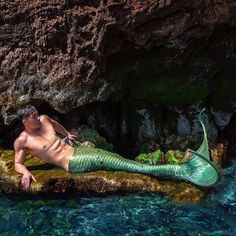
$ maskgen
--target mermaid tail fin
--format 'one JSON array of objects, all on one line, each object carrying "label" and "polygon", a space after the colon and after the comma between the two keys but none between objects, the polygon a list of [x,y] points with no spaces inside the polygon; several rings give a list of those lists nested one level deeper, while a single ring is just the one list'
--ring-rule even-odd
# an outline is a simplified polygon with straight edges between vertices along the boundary
[{"label": "mermaid tail fin", "polygon": [[203,140],[201,145],[197,151],[194,151],[190,149],[187,150],[192,153],[191,157],[187,162],[182,164],[181,167],[181,174],[180,172],[181,177],[199,186],[208,187],[212,186],[216,184],[220,181],[221,176],[220,171],[217,165],[210,160],[210,156],[209,152],[207,136],[206,129],[204,123],[202,119],[202,115],[203,109],[200,113],[198,118],[202,126],[204,134]]},{"label": "mermaid tail fin", "polygon": [[203,131],[203,140],[201,145],[197,151],[196,152],[203,156],[209,160],[210,160],[209,147],[208,145],[207,134],[203,119],[202,118],[202,113],[203,113],[205,109],[204,109],[199,113],[198,118],[198,119],[202,127]]},{"label": "mermaid tail fin", "polygon": [[140,173],[147,174],[151,176],[158,177],[186,180],[199,186],[207,187],[212,186],[217,183],[220,179],[220,173],[217,167],[210,159],[208,147],[208,143],[206,131],[204,124],[201,118],[201,114],[200,112],[199,120],[203,128],[204,134],[203,140],[201,146],[196,152],[191,150],[192,154],[191,158],[185,163],[178,165],[172,165],[168,164],[164,165],[150,165],[129,160],[122,157],[120,155],[103,150],[95,148],[87,147],[79,147],[75,148],[74,154],[70,161],[69,166],[69,171],[75,173],[79,173],[97,170],[101,169],[119,171],[119,170],[124,171]]}]

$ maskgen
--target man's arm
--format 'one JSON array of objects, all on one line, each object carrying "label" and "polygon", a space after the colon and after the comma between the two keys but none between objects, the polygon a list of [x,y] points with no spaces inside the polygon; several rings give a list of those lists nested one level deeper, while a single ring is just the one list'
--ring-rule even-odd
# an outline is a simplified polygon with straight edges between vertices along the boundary
[{"label": "man's arm", "polygon": [[30,173],[24,165],[25,153],[22,143],[25,141],[20,137],[14,142],[15,156],[15,170],[19,173],[23,175],[22,178],[21,182],[24,188],[27,189],[28,189],[30,185],[31,179],[35,182],[36,182],[36,180],[34,176]]},{"label": "man's arm", "polygon": [[55,130],[59,133],[67,137],[68,138],[73,140],[76,139],[76,135],[72,134],[66,130],[63,126],[56,121],[50,118],[50,120]]}]

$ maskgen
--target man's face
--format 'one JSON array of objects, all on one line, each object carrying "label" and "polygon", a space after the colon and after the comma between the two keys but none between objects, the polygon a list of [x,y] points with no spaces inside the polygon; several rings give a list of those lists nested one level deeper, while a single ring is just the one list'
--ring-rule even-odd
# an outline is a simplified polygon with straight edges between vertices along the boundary
[{"label": "man's face", "polygon": [[38,112],[32,112],[28,117],[23,119],[23,123],[28,126],[32,128],[39,128],[40,126],[40,122]]}]

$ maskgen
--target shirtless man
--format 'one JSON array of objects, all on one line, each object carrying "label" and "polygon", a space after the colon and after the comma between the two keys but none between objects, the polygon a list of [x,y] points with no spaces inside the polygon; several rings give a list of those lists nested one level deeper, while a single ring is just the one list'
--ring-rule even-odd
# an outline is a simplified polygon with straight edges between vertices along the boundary
[{"label": "shirtless man", "polygon": [[[15,152],[15,170],[23,175],[22,180],[22,184],[25,189],[28,189],[31,181],[36,181],[34,176],[30,173],[24,165],[25,154],[29,153],[40,158],[45,161],[61,167],[66,171],[77,174],[87,172],[98,170],[126,171],[130,172],[141,173],[156,177],[170,178],[188,181],[203,187],[215,185],[220,179],[220,173],[213,163],[211,163],[208,152],[208,145],[205,133],[202,144],[198,151],[193,153],[192,157],[187,161],[178,165],[150,165],[123,158],[123,157],[115,153],[109,152],[98,148],[90,147],[83,147],[79,146],[74,148],[62,141],[56,134],[56,132],[64,135],[70,139],[74,139],[77,137],[71,134],[62,126],[54,120],[45,115],[39,116],[37,110],[33,107],[28,105],[26,108],[18,110],[18,117],[23,123],[25,129],[16,140],[14,144]],[[202,122],[204,133],[206,131],[203,123]]]},{"label": "shirtless man", "polygon": [[14,142],[15,156],[15,170],[23,175],[21,182],[24,188],[28,189],[31,181],[36,181],[35,177],[31,174],[24,164],[25,155],[28,153],[41,159],[46,162],[54,164],[61,167],[68,172],[68,167],[69,161],[74,151],[73,147],[67,144],[58,137],[56,133],[57,132],[65,136],[70,139],[74,139],[77,137],[74,135],[69,133],[64,127],[54,120],[50,118],[46,115],[38,115],[36,108],[28,104],[26,107],[18,110],[17,115],[19,119],[23,124],[25,129]]}]

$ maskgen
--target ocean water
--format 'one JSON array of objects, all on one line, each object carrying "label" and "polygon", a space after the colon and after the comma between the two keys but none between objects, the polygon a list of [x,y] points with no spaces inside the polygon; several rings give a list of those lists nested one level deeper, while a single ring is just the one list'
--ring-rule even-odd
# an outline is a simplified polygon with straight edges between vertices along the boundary
[{"label": "ocean water", "polygon": [[232,166],[224,170],[224,174],[222,179],[217,188],[213,189],[201,203],[195,204],[177,204],[170,201],[167,197],[157,194],[132,194],[119,196],[115,195],[104,197],[95,197],[85,198],[62,196],[60,198],[42,199],[30,199],[19,197],[10,198],[6,196],[0,196],[0,235],[97,235],[167,235],[188,235],[192,236],[219,235],[219,236],[236,235],[236,161]]}]

